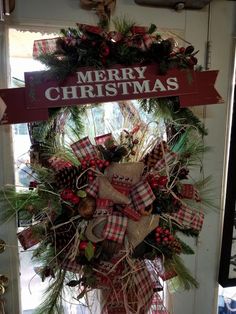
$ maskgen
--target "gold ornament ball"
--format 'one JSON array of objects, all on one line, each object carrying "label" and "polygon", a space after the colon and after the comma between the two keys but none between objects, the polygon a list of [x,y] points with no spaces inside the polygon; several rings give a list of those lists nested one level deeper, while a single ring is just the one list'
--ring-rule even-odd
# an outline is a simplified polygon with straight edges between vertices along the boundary
[{"label": "gold ornament ball", "polygon": [[83,199],[82,199],[79,204],[78,209],[79,214],[85,219],[90,220],[88,219],[92,219],[94,213],[96,208],[96,200],[92,197],[87,197]]}]

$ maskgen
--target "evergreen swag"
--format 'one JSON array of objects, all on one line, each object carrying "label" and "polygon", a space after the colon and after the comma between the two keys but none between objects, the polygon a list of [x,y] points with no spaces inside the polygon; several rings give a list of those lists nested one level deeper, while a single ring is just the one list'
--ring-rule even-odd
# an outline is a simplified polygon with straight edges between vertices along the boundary
[{"label": "evergreen swag", "polygon": [[[1,221],[6,221],[18,213],[30,222],[29,226],[17,235],[25,250],[37,244],[32,259],[41,264],[37,271],[43,280],[50,278],[50,284],[45,294],[45,299],[35,313],[40,314],[63,314],[62,302],[70,295],[79,302],[83,297],[88,301],[87,292],[96,289],[101,289],[104,309],[111,313],[147,313],[154,299],[162,314],[167,312],[156,292],[162,289],[160,279],[165,280],[172,289],[189,289],[199,286],[181,261],[180,254],[194,254],[193,249],[182,240],[181,233],[190,236],[198,236],[203,222],[202,208],[210,204],[204,197],[204,186],[208,184],[207,179],[196,182],[190,180],[189,172],[194,165],[201,169],[201,157],[205,149],[202,138],[206,133],[203,123],[189,110],[180,108],[177,98],[140,100],[140,110],[149,114],[151,121],[159,124],[161,118],[164,122],[167,139],[160,138],[158,130],[150,137],[148,131],[149,123],[145,123],[131,103],[127,103],[127,113],[123,110],[122,114],[127,116],[132,127],[121,132],[119,137],[109,134],[105,135],[102,141],[92,145],[88,138],[82,138],[84,115],[87,106],[52,109],[48,122],[36,123],[29,126],[32,143],[31,154],[32,181],[29,190],[22,192],[15,192],[14,188],[7,187],[1,190],[0,203],[4,209],[0,214]],[[91,66],[102,67],[117,63],[127,64],[157,62],[161,73],[173,67],[184,68],[192,68],[196,63],[194,48],[190,46],[185,49],[176,47],[172,39],[162,39],[153,24],[149,29],[137,26],[124,20],[117,20],[115,24],[117,31],[106,32],[99,27],[78,25],[78,29],[63,30],[63,37],[58,38],[57,49],[54,53],[41,55],[39,59],[49,67],[49,72],[61,79],[81,66]],[[76,139],[77,142],[68,146],[64,135]]]},{"label": "evergreen swag", "polygon": [[38,56],[38,60],[50,68],[50,73],[59,79],[63,79],[69,74],[75,72],[79,67],[88,66],[93,66],[98,68],[107,67],[116,64],[120,64],[124,65],[157,63],[159,66],[159,73],[164,75],[170,68],[193,69],[197,62],[196,55],[198,51],[195,51],[193,46],[183,47],[178,47],[173,38],[163,39],[157,31],[157,27],[153,24],[149,27],[136,26],[133,22],[123,19],[114,20],[115,31],[106,31],[101,27],[82,24],[77,24],[77,28],[61,29],[62,36],[58,38],[56,50],[51,53],[45,53]]}]

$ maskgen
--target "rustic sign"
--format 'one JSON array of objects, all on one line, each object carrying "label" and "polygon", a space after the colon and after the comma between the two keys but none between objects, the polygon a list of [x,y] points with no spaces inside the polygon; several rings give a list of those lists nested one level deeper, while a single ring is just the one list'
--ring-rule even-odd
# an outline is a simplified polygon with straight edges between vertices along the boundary
[{"label": "rustic sign", "polygon": [[26,87],[20,88],[4,89],[0,90],[0,96],[3,102],[7,107],[0,124],[6,124],[30,122],[44,120],[48,119],[48,108],[97,103],[147,98],[153,98],[179,96],[181,107],[211,104],[222,103],[222,99],[215,89],[214,86],[218,71],[208,71],[198,72],[188,69],[184,70],[174,69],[163,75],[158,75],[158,68],[156,64],[144,65],[123,66],[117,65],[110,68],[103,69],[87,68],[80,68],[72,75],[68,76],[65,80],[61,81],[54,80],[49,77],[49,72],[29,72],[25,73],[25,79]]},{"label": "rustic sign", "polygon": [[168,71],[166,75],[158,75],[158,69],[156,64],[146,65],[122,66],[118,65],[111,68],[102,69],[88,68],[81,68],[75,73],[69,76],[63,81],[58,81],[50,79],[47,72],[31,72],[25,73],[26,91],[26,104],[27,108],[44,108],[107,102],[146,98],[180,96],[181,105],[187,106],[189,101],[191,106],[196,105],[218,103],[222,101],[220,96],[214,88],[217,71],[197,72],[190,70],[180,70],[176,69]]}]

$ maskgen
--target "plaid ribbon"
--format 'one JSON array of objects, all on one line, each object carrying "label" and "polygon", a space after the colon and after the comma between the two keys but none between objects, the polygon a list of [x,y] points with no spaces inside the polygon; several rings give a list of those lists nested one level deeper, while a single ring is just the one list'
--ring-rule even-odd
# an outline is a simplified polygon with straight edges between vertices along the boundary
[{"label": "plaid ribbon", "polygon": [[86,137],[72,144],[71,147],[74,153],[77,157],[79,160],[87,157],[88,158],[92,158],[90,159],[97,157],[97,153],[94,147],[90,141],[89,137]]},{"label": "plaid ribbon", "polygon": [[153,263],[153,267],[155,267],[155,271],[162,280],[165,281],[170,279],[176,276],[177,275],[174,269],[166,271],[163,264],[163,260],[160,258],[156,258],[154,262]]},{"label": "plaid ribbon", "polygon": [[130,219],[134,220],[135,221],[139,221],[141,219],[142,215],[133,208],[132,204],[131,204],[129,205],[128,205],[122,208],[121,210],[124,215]]},{"label": "plaid ribbon", "polygon": [[112,138],[112,134],[110,133],[102,135],[101,135],[94,138],[96,145],[104,145],[106,141],[111,140]]},{"label": "plaid ribbon", "polygon": [[99,188],[98,181],[96,178],[86,189],[86,193],[95,198],[99,197],[98,196],[98,194]]},{"label": "plaid ribbon", "polygon": [[188,229],[192,229],[199,232],[202,228],[203,223],[204,219],[204,215],[202,212],[198,212],[191,209],[185,206],[182,206],[177,213],[174,213],[169,216],[173,219],[173,220],[178,222],[179,224]]},{"label": "plaid ribbon", "polygon": [[160,171],[165,169],[167,165],[168,166],[172,166],[177,160],[177,154],[173,152],[166,152],[163,156],[163,158],[159,160],[156,164],[154,168],[156,169],[154,170]]},{"label": "plaid ribbon", "polygon": [[75,273],[79,273],[81,270],[81,265],[74,261],[72,261],[68,259],[67,259],[63,261],[62,261],[60,265],[61,268],[68,271]]},{"label": "plaid ribbon", "polygon": [[199,202],[200,200],[199,194],[198,190],[193,186],[195,185],[189,184],[184,184],[181,186],[181,190],[180,193],[183,199],[184,198],[189,199],[193,199]]},{"label": "plaid ribbon", "polygon": [[144,181],[140,181],[134,186],[130,194],[134,207],[137,211],[141,211],[145,209],[147,207],[152,204],[155,199],[155,196],[148,182]]},{"label": "plaid ribbon", "polygon": [[117,212],[118,213],[113,213],[112,215],[108,216],[107,224],[106,225],[103,232],[103,235],[106,239],[114,241],[120,243],[122,243],[125,235],[128,224],[128,218]]},{"label": "plaid ribbon", "polygon": [[28,228],[18,233],[17,236],[21,245],[22,246],[24,250],[26,250],[32,247],[37,244],[41,241],[41,239],[35,236],[33,232],[31,227]]},{"label": "plaid ribbon", "polygon": [[33,58],[35,58],[39,57],[39,55],[43,54],[50,53],[54,52],[56,49],[56,45],[58,38],[53,38],[49,39],[35,40],[33,46]]},{"label": "plaid ribbon", "polygon": [[51,157],[48,161],[53,169],[56,171],[59,171],[65,168],[67,168],[73,165],[71,163],[60,158],[53,156],[55,157]]},{"label": "plaid ribbon", "polygon": [[164,308],[163,302],[159,294],[157,293],[155,293],[153,299],[152,298],[152,303],[150,308],[148,312],[148,314],[170,314],[165,307]]},{"label": "plaid ribbon", "polygon": [[137,288],[137,293],[139,305],[144,311],[142,312],[146,313],[149,309],[151,305],[153,296],[154,295],[153,288],[153,284],[150,273],[149,272],[146,266],[144,261],[138,261],[136,265],[138,269],[135,273],[134,271],[133,279]]},{"label": "plaid ribbon", "polygon": [[107,199],[97,198],[96,201],[96,210],[93,216],[95,217],[99,216],[103,216],[110,215],[112,213],[113,207],[113,201]]},{"label": "plaid ribbon", "polygon": [[[109,273],[109,269],[102,269],[102,273],[108,273],[108,280],[110,282],[109,293],[108,299],[106,299],[106,307],[102,310],[102,314],[118,314],[137,313],[142,314],[147,313],[152,303],[152,299],[154,294],[153,289],[153,282],[144,262],[145,261],[136,261],[133,269],[134,271],[129,274],[130,278],[128,280],[126,276],[124,280],[122,276],[126,275],[130,271],[130,267],[124,265],[122,261],[113,271],[113,273]],[[132,285],[127,285],[127,280],[133,283]],[[109,292],[105,290],[105,295]],[[124,305],[126,304],[129,308],[129,309]],[[113,266],[116,263],[112,263]]]}]

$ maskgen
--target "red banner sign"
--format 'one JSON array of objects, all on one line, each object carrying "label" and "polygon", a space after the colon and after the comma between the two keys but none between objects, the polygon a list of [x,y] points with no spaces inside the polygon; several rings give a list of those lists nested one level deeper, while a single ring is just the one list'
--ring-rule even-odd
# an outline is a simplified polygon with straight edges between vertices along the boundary
[{"label": "red banner sign", "polygon": [[22,123],[46,120],[48,119],[48,110],[44,108],[42,109],[29,110],[26,108],[25,99],[25,88],[12,88],[10,89],[1,89],[0,92],[0,96],[6,105],[7,107],[2,119],[0,121],[0,125],[5,124],[9,124]]},{"label": "red banner sign", "polygon": [[48,116],[48,108],[97,103],[118,101],[134,99],[168,97],[179,96],[181,107],[210,104],[222,103],[222,99],[215,89],[214,86],[218,71],[210,71],[196,72],[192,70],[182,70],[174,69],[169,71],[164,75],[158,75],[158,69],[156,64],[146,65],[122,66],[119,65],[104,69],[86,68],[79,68],[77,72],[62,81],[50,80],[48,72],[31,72],[25,73],[25,78],[26,88],[0,89],[0,96],[7,107],[5,114],[0,124],[19,123],[46,120]]},{"label": "red banner sign", "polygon": [[[122,66],[117,65],[111,68],[104,69],[86,68],[81,68],[74,74],[66,78],[66,80],[60,82],[50,79],[45,72],[31,72],[25,73],[26,91],[26,104],[27,108],[44,108],[96,103],[133,99],[181,96],[180,100],[186,107],[188,99],[192,105],[199,105],[198,100],[203,104],[217,103],[222,100],[214,88],[217,71],[201,72],[201,75],[197,72],[189,70],[171,70],[165,75],[158,75],[158,69],[156,64],[150,65]],[[207,97],[205,102],[205,95]]]}]

